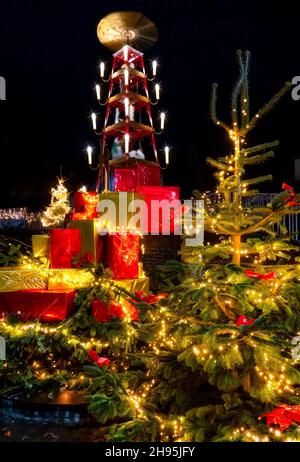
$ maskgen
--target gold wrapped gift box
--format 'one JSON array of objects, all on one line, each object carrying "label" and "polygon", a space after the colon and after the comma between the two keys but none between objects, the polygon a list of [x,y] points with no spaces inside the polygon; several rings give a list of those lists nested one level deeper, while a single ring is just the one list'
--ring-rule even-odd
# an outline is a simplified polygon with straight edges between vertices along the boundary
[{"label": "gold wrapped gift box", "polygon": [[49,290],[64,289],[70,289],[74,288],[78,289],[82,288],[87,287],[91,284],[94,278],[92,273],[85,269],[49,269],[48,288]]},{"label": "gold wrapped gift box", "polygon": [[46,289],[48,279],[47,270],[39,271],[40,270],[22,269],[18,268],[14,269],[1,268],[0,271],[0,292],[11,292],[20,290],[33,289]]},{"label": "gold wrapped gift box", "polygon": [[[78,269],[49,269],[45,268],[41,270],[37,269],[27,269],[17,268],[13,269],[5,267],[0,269],[0,292],[10,292],[29,289],[46,289],[50,290],[69,289],[78,289],[87,287],[93,282],[93,275],[89,270],[80,268]],[[149,278],[145,277],[134,279],[127,279],[115,281],[117,285],[133,293],[138,291],[149,292]]]},{"label": "gold wrapped gift box", "polygon": [[145,295],[149,293],[149,278],[147,277],[140,277],[142,278],[130,279],[115,280],[116,285],[122,288],[123,288],[129,292],[133,293],[142,291]]},{"label": "gold wrapped gift box", "polygon": [[49,258],[50,254],[50,237],[47,235],[32,235],[32,251],[33,255],[35,258],[40,257],[44,257]]}]

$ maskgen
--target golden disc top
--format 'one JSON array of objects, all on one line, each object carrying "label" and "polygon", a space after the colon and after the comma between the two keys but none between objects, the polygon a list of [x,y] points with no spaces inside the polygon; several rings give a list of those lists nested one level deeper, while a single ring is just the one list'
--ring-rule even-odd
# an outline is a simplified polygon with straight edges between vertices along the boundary
[{"label": "golden disc top", "polygon": [[157,41],[158,35],[157,29],[154,23],[141,13],[132,11],[121,11],[110,13],[99,21],[97,28],[97,36],[102,44],[113,51],[118,51],[121,47],[127,43],[138,50],[144,50],[150,48]]}]

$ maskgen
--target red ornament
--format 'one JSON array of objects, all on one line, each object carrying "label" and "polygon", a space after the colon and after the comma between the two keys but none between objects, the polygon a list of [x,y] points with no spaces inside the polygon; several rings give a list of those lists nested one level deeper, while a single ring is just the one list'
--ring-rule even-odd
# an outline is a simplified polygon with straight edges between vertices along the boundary
[{"label": "red ornament", "polygon": [[242,315],[238,317],[236,321],[236,327],[238,328],[243,325],[252,325],[255,321],[255,319],[248,319],[246,316]]},{"label": "red ornament", "polygon": [[109,358],[103,357],[99,357],[99,356],[95,350],[89,350],[88,352],[90,359],[100,367],[110,364],[110,362]]},{"label": "red ornament", "polygon": [[276,276],[276,271],[272,272],[264,274],[264,275],[253,271],[251,270],[245,270],[244,273],[247,277],[252,278],[263,280],[265,280],[274,279]]},{"label": "red ornament", "polygon": [[279,407],[274,409],[274,410],[259,417],[259,419],[266,417],[266,422],[267,426],[274,425],[272,424],[279,425],[281,431],[285,431],[294,422],[300,423],[300,406],[298,405],[291,406],[285,405],[280,405]]}]

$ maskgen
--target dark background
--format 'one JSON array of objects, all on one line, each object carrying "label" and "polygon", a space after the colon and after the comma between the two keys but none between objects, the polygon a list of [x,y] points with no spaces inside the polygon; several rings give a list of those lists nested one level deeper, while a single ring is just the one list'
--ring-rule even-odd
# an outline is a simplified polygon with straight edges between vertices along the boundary
[{"label": "dark background", "polygon": [[[252,111],[259,109],[286,81],[300,74],[299,34],[300,16],[294,5],[287,2],[251,2],[248,11],[242,11],[238,2],[231,0],[217,2],[167,0],[119,1],[97,0],[81,1],[63,0],[59,1],[11,0],[0,4],[0,73],[7,81],[7,101],[0,101],[0,153],[1,157],[0,196],[0,207],[25,206],[37,208],[47,204],[49,191],[62,165],[64,176],[68,178],[68,187],[72,190],[84,184],[93,184],[96,175],[87,166],[85,147],[89,143],[97,147],[97,140],[92,131],[89,117],[92,110],[97,108],[94,91],[100,59],[110,62],[111,53],[100,44],[96,35],[96,28],[100,19],[108,13],[121,9],[141,11],[157,24],[159,32],[159,42],[144,54],[150,72],[150,59],[159,58],[159,80],[162,85],[161,109],[167,110],[168,117],[166,134],[157,141],[161,148],[166,142],[172,147],[170,168],[165,173],[165,185],[181,185],[183,197],[187,197],[194,188],[209,190],[214,186],[213,172],[206,164],[205,157],[223,154],[230,148],[224,132],[210,121],[209,112],[211,83],[219,81],[219,112],[222,117],[228,116],[231,91],[237,75],[236,48],[249,49],[252,53],[250,80],[250,99]],[[274,181],[263,186],[263,191],[280,191],[283,180],[298,187],[294,180],[294,159],[300,156],[300,102],[293,101],[290,92],[251,134],[248,144],[279,139],[281,143],[276,152],[276,158],[259,168],[261,173],[273,173]]]}]

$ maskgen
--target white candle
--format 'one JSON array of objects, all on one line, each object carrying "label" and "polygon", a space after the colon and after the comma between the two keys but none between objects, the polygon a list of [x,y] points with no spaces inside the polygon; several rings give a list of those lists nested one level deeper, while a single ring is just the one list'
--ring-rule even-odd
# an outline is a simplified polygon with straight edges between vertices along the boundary
[{"label": "white candle", "polygon": [[165,162],[167,166],[169,163],[169,147],[167,146],[165,146]]},{"label": "white candle", "polygon": [[104,76],[105,68],[105,64],[106,63],[102,62],[100,64],[100,75],[102,79]]},{"label": "white candle", "polygon": [[125,153],[128,154],[129,152],[129,138],[130,138],[128,133],[127,132],[124,136],[125,142]]},{"label": "white candle", "polygon": [[160,94],[160,87],[158,83],[157,85],[156,83],[155,88],[156,99],[159,100]]},{"label": "white candle", "polygon": [[96,130],[97,126],[96,119],[96,114],[94,113],[93,112],[91,116],[92,118],[93,129]]},{"label": "white candle", "polygon": [[129,84],[129,73],[128,69],[125,69],[124,72],[124,82],[126,86]]},{"label": "white candle", "polygon": [[124,47],[124,61],[128,61],[128,47],[126,44]]},{"label": "white candle", "polygon": [[116,108],[115,117],[115,123],[119,123],[119,112],[120,112],[119,108]]},{"label": "white candle", "polygon": [[95,86],[97,100],[100,100],[101,96],[100,85],[98,84],[97,83],[96,88]]},{"label": "white candle", "polygon": [[134,116],[135,110],[133,105],[130,105],[129,108],[129,119],[130,121],[134,121]]},{"label": "white candle", "polygon": [[165,121],[165,114],[163,111],[160,115],[161,129],[162,130],[164,129]]},{"label": "white candle", "polygon": [[87,147],[88,163],[90,165],[92,165],[92,147],[90,146]]},{"label": "white candle", "polygon": [[153,77],[155,77],[157,73],[157,62],[158,61],[154,60],[152,62],[152,71]]},{"label": "white candle", "polygon": [[124,101],[125,115],[128,116],[129,114],[129,100],[127,96],[126,98],[125,96]]}]

